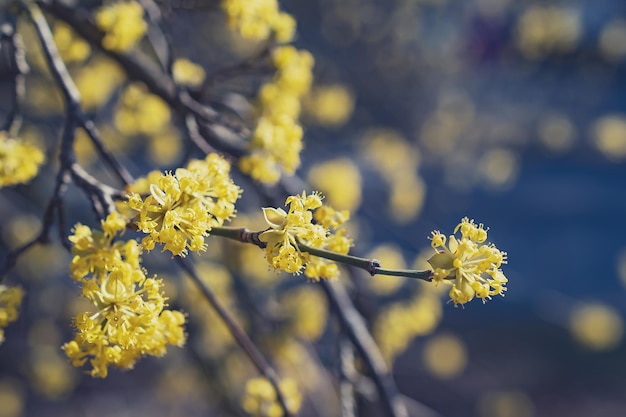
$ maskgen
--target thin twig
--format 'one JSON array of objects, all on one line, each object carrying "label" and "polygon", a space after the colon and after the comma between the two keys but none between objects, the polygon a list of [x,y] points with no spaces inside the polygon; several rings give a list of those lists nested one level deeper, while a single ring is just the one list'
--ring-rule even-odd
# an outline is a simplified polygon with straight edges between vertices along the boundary
[{"label": "thin twig", "polygon": [[342,284],[338,282],[332,283],[322,279],[320,283],[343,328],[363,359],[371,373],[375,384],[378,390],[380,399],[389,416],[396,417],[409,417],[406,408],[399,396],[399,394],[383,358],[365,324],[362,317],[355,309]]},{"label": "thin twig", "polygon": [[[94,24],[90,21],[89,16],[84,9],[69,6],[59,1],[51,0],[39,0],[37,4],[72,27],[77,33],[114,60],[123,68],[126,74],[130,79],[143,82],[152,93],[159,96],[183,117],[190,113],[197,118],[200,133],[213,147],[234,157],[243,156],[246,152],[245,144],[242,139],[250,134],[249,130],[242,124],[234,124],[210,106],[197,102],[186,90],[178,89],[172,77],[165,73],[146,55],[137,49],[131,55],[109,50],[102,47],[102,41],[103,35]],[[216,133],[215,127],[219,127],[231,133],[228,137]]]},{"label": "thin twig", "polygon": [[69,73],[59,53],[55,43],[49,26],[43,14],[37,5],[33,3],[28,3],[27,9],[34,24],[46,58],[48,65],[53,76],[61,90],[65,100],[67,116],[75,119],[77,125],[81,126],[86,132],[96,147],[100,155],[108,166],[116,175],[124,185],[128,185],[134,181],[133,177],[126,169],[105,147],[97,128],[94,123],[83,111],[80,105],[80,93]]},{"label": "thin twig", "polygon": [[345,336],[339,335],[337,340],[339,360],[339,391],[341,406],[341,417],[357,417],[356,411],[355,394],[353,381],[356,374],[356,370],[354,366],[354,348],[351,342],[345,338]]},{"label": "thin twig", "polygon": [[24,47],[19,34],[15,32],[16,16],[11,13],[7,23],[0,25],[0,47],[4,50],[8,51],[7,62],[2,64],[7,64],[7,68],[3,68],[2,77],[8,76],[12,78],[12,83],[13,87],[11,91],[12,99],[12,106],[0,130],[7,131],[9,137],[16,137],[22,123],[21,110],[25,92],[25,75],[29,69],[25,59]]},{"label": "thin twig", "polygon": [[279,387],[278,375],[252,341],[238,324],[232,316],[206,284],[202,281],[189,261],[179,257],[175,257],[176,261],[180,266],[194,282],[228,328],[231,334],[243,350],[251,360],[261,375],[268,379],[275,391],[276,396],[285,416],[290,416],[291,414],[287,407],[285,398]]},{"label": "thin twig", "polygon": [[[376,259],[363,258],[351,255],[343,254],[319,248],[315,248],[305,244],[301,240],[296,239],[297,248],[302,252],[305,252],[315,256],[335,261],[348,265],[357,267],[366,271],[372,276],[377,275],[400,276],[428,281],[432,281],[433,271],[429,270],[390,269],[381,267],[380,262]],[[265,249],[266,243],[261,240],[260,235],[266,230],[253,232],[245,228],[216,227],[210,230],[210,234],[227,238],[245,243],[251,243]]]},{"label": "thin twig", "polygon": [[195,98],[199,100],[205,97],[216,82],[244,75],[250,75],[252,70],[264,59],[268,57],[272,49],[272,44],[267,44],[259,52],[248,58],[240,62],[233,65],[220,68],[209,74],[205,78],[202,85],[194,95]]}]

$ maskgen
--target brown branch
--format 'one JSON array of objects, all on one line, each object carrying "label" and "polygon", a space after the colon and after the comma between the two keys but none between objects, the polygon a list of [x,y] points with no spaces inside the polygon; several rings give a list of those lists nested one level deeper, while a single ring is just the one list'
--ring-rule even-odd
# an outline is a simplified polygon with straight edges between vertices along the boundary
[{"label": "brown branch", "polygon": [[[234,124],[210,106],[202,104],[193,99],[186,90],[178,89],[172,77],[162,71],[159,66],[145,54],[138,50],[134,51],[132,55],[104,49],[102,45],[103,35],[94,24],[86,10],[65,4],[57,0],[41,0],[36,3],[56,17],[64,21],[89,42],[115,61],[123,68],[126,74],[131,80],[143,82],[152,93],[160,97],[183,118],[190,113],[197,119],[200,133],[211,146],[234,157],[242,157],[246,152],[245,144],[242,139],[250,134],[249,130],[241,124]],[[227,136],[216,133],[216,127],[220,127],[231,134]]]},{"label": "brown branch", "polygon": [[279,387],[278,375],[252,341],[238,324],[225,307],[221,304],[216,296],[204,282],[200,278],[190,262],[187,260],[179,257],[175,257],[178,264],[194,282],[207,300],[215,310],[225,324],[236,341],[251,360],[261,375],[268,379],[275,391],[277,398],[285,416],[290,416],[291,414],[287,407],[285,398]]},{"label": "brown branch", "polygon": [[8,54],[2,56],[9,62],[1,62],[2,68],[0,75],[3,78],[8,77],[12,78],[12,106],[0,130],[7,131],[9,137],[16,137],[22,122],[21,109],[25,92],[25,75],[29,69],[25,59],[25,54],[23,44],[20,35],[15,32],[16,15],[10,15],[8,22],[0,25],[0,49],[8,52]]},{"label": "brown branch", "polygon": [[[62,92],[66,106],[67,117],[75,119],[77,125],[82,127],[91,139],[104,161],[125,186],[135,181],[132,176],[125,168],[105,147],[98,131],[94,123],[83,111],[80,105],[80,93],[69,73],[58,51],[48,24],[40,10],[35,4],[31,3],[26,6],[30,17],[34,24],[48,64],[53,76]],[[66,143],[65,156],[73,158],[73,144],[74,136]]]},{"label": "brown branch", "polygon": [[408,417],[407,410],[400,397],[392,378],[381,354],[366,326],[362,317],[356,310],[344,288],[339,282],[332,283],[322,279],[320,283],[345,332],[365,362],[371,373],[379,394],[380,399],[388,415],[395,417]]}]

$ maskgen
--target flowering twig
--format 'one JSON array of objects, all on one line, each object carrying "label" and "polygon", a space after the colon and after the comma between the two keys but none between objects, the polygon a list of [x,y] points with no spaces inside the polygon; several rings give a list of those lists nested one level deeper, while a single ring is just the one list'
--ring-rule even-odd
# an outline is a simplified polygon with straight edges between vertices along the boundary
[{"label": "flowering twig", "polygon": [[226,309],[219,301],[215,295],[206,284],[202,281],[189,261],[183,258],[175,257],[178,264],[194,282],[199,288],[203,295],[215,310],[229,330],[233,337],[251,360],[261,375],[268,379],[275,391],[276,396],[285,416],[291,415],[286,405],[286,400],[283,394],[279,388],[279,383],[276,371],[271,366],[256,346]]},{"label": "flowering twig", "polygon": [[[362,269],[366,271],[371,275],[403,276],[427,281],[431,281],[433,274],[431,270],[419,271],[421,270],[395,269],[382,268],[379,261],[376,259],[363,258],[351,255],[346,255],[324,249],[315,248],[305,244],[302,241],[296,240],[298,248],[301,252],[306,252],[312,255],[331,260]],[[253,232],[245,228],[215,227],[210,230],[211,235],[224,237],[246,243],[251,243],[264,249],[267,244],[258,237],[266,230]]]}]

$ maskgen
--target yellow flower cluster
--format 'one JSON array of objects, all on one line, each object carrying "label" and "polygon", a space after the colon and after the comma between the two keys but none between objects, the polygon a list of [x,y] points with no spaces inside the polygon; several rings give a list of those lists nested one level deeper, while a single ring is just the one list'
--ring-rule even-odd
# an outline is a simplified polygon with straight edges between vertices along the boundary
[{"label": "yellow flower cluster", "polygon": [[251,154],[240,160],[240,168],[257,180],[267,183],[274,183],[280,179],[281,167],[287,174],[292,175],[300,164],[300,152],[302,148],[302,141],[303,131],[298,121],[300,114],[302,97],[310,90],[313,79],[312,70],[314,59],[308,51],[298,50],[291,46],[285,46],[276,49],[273,54],[273,62],[277,69],[276,75],[272,81],[262,86],[259,95],[260,116],[250,144]]},{"label": "yellow flower cluster", "polygon": [[15,139],[7,137],[6,131],[0,131],[0,187],[10,186],[26,182],[33,178],[37,173],[40,165],[44,160],[44,156],[40,149],[33,145],[21,142]]},{"label": "yellow flower cluster", "polygon": [[432,231],[431,244],[436,253],[428,261],[434,269],[433,281],[451,283],[452,287],[449,293],[451,299],[455,305],[467,303],[476,297],[486,300],[497,294],[504,295],[505,286],[508,280],[499,268],[502,264],[506,263],[506,253],[499,250],[492,244],[483,244],[487,239],[487,231],[482,224],[477,225],[465,216],[454,230],[454,233],[461,232],[461,238],[457,239],[454,235],[450,236],[446,246],[446,236],[437,231]]},{"label": "yellow flower cluster", "polygon": [[230,177],[230,164],[218,154],[210,154],[203,160],[192,160],[186,168],[179,168],[173,173],[161,174],[157,180],[149,185],[150,194],[144,198],[137,193],[130,193],[128,204],[131,209],[137,212],[136,224],[139,230],[149,235],[142,240],[143,247],[148,250],[152,250],[157,242],[164,244],[163,251],[168,250],[174,255],[185,256],[189,250],[198,251],[207,249],[204,240],[212,227],[219,226],[235,215],[235,202],[240,194],[240,188],[234,184]]},{"label": "yellow flower cluster", "polygon": [[96,26],[105,33],[102,43],[103,47],[111,51],[124,52],[128,51],[133,48],[138,41],[143,37],[146,32],[148,27],[143,18],[144,11],[140,3],[135,1],[119,2],[100,8],[96,13]]},{"label": "yellow flower cluster", "polygon": [[11,287],[3,285],[0,285],[0,344],[2,344],[4,340],[4,329],[9,324],[15,321],[18,316],[18,310],[21,304],[24,294],[23,290],[18,287]]},{"label": "yellow flower cluster", "polygon": [[131,369],[139,358],[145,355],[164,356],[167,345],[183,346],[186,338],[183,327],[185,316],[180,312],[166,309],[165,299],[161,291],[163,282],[155,277],[147,278],[140,264],[141,249],[135,241],[113,242],[114,238],[126,229],[126,218],[114,211],[102,223],[102,231],[92,231],[88,226],[78,225],[69,239],[73,245],[73,258],[70,269],[72,278],[82,284],[82,295],[94,304],[96,311],[81,313],[75,318],[76,337],[62,347],[74,366],[83,366],[88,359],[92,367],[91,376],[106,378],[110,364],[123,369]]},{"label": "yellow flower cluster", "polygon": [[237,30],[243,38],[261,41],[267,40],[272,34],[278,43],[287,43],[292,41],[294,37],[296,26],[296,21],[292,16],[279,10],[279,5],[277,0],[222,0],[222,8],[227,15],[228,21],[228,25],[232,28]]},{"label": "yellow flower cluster", "polygon": [[263,208],[265,219],[270,228],[259,236],[260,240],[267,243],[266,250],[267,259],[270,265],[277,269],[296,274],[300,273],[305,266],[305,276],[314,279],[329,279],[337,277],[339,272],[337,265],[332,261],[310,255],[300,250],[298,246],[298,241],[313,248],[326,249],[343,254],[347,254],[352,243],[351,239],[345,236],[345,230],[341,227],[349,218],[349,211],[338,212],[329,207],[322,205],[321,197],[317,192],[308,195],[304,194],[287,197],[285,204],[289,206],[288,213],[281,208]]},{"label": "yellow flower cluster", "polygon": [[[244,395],[242,399],[242,408],[250,415],[256,417],[282,417],[284,413],[277,399],[275,390],[268,379],[264,378],[253,378],[247,381]],[[296,415],[301,407],[302,398],[295,381],[289,378],[285,378],[279,384],[279,388],[286,401],[286,406],[289,412]]]}]

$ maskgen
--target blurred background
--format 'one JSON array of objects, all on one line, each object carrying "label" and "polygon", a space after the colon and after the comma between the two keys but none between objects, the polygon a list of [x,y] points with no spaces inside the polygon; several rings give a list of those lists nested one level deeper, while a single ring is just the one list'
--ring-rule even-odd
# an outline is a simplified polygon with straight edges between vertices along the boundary
[{"label": "blurred background", "polygon": [[[626,416],[626,347],[623,340],[626,286],[626,192],[626,4],[618,0],[577,1],[447,0],[286,0],[280,6],[298,20],[296,47],[309,50],[315,57],[315,86],[303,102],[304,148],[299,173],[334,206],[352,210],[351,230],[357,254],[379,258],[385,266],[426,268],[425,259],[432,253],[427,236],[436,229],[448,235],[464,215],[489,227],[489,240],[508,253],[509,263],[502,268],[509,279],[507,295],[482,304],[478,299],[458,309],[447,301],[446,289],[402,279],[341,275],[380,346],[412,416],[543,417]],[[168,278],[166,292],[174,306],[189,312],[188,348],[171,350],[164,359],[145,359],[131,372],[112,371],[107,380],[94,380],[71,366],[58,347],[71,338],[71,316],[86,309],[66,272],[70,256],[59,244],[31,249],[8,279],[28,291],[19,321],[9,326],[0,353],[0,417],[30,416],[241,415],[242,386],[255,372],[211,311],[175,271],[168,257],[155,253],[146,256],[147,270]],[[318,288],[301,277],[280,276],[269,270],[259,250],[211,240],[209,251],[197,260],[208,282],[280,370],[298,383],[303,398],[302,415],[339,416],[336,381],[337,327]],[[57,42],[70,45],[64,53],[83,96],[83,104],[94,116],[108,143],[138,177],[151,169],[175,168],[186,156],[180,121],[140,86],[128,83],[118,66],[84,44],[67,27],[51,20]],[[208,74],[257,53],[263,45],[244,40],[227,28],[218,1],[158,1],[177,55],[201,65]],[[23,137],[43,146],[52,161],[63,114],[58,95],[45,68],[32,28],[24,21],[17,27],[24,38],[29,65]],[[0,190],[2,255],[38,232],[56,164],[51,162],[31,184]],[[266,69],[217,84],[209,98],[213,103],[240,110],[253,101]],[[245,190],[236,224],[263,227],[258,212],[259,196],[238,176]],[[96,223],[82,194],[70,189],[69,222]],[[357,387],[360,416],[382,416],[367,379]],[[81,162],[104,181],[112,182],[86,142],[77,149]],[[156,102],[146,115],[133,107],[132,93],[142,104]]]}]

